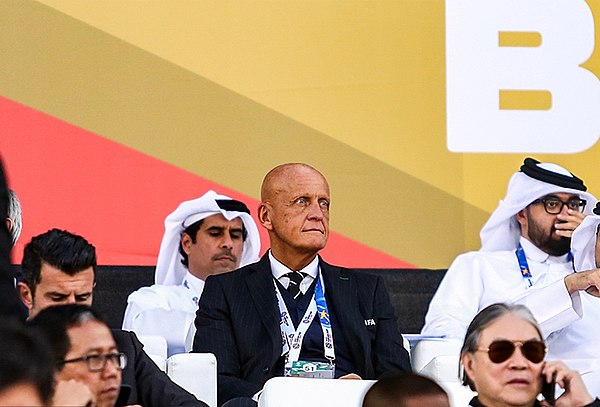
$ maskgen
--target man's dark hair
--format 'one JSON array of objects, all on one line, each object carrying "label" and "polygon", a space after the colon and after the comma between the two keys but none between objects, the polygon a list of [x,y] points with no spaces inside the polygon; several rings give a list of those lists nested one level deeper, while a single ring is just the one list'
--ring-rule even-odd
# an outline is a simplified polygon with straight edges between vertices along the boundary
[{"label": "man's dark hair", "polygon": [[431,379],[417,374],[409,373],[403,374],[396,374],[384,377],[376,382],[367,392],[363,400],[362,407],[401,407],[405,405],[404,402],[410,398],[428,395],[438,395],[448,398],[447,394],[441,386]]},{"label": "man's dark hair", "polygon": [[25,247],[22,262],[22,267],[23,280],[30,289],[35,295],[35,289],[41,279],[41,269],[43,262],[62,271],[71,276],[92,267],[95,275],[97,262],[95,247],[84,238],[64,230],[53,229],[34,237],[31,240]]},{"label": "man's dark hair", "polygon": [[33,385],[44,405],[49,405],[53,394],[54,378],[54,369],[51,351],[44,337],[35,330],[26,327],[18,321],[2,319],[0,323],[0,393],[15,385],[24,384]]},{"label": "man's dark hair", "polygon": [[[201,226],[204,221],[204,218],[192,224],[185,229],[182,233],[182,235],[185,234],[189,235],[193,243],[195,244],[197,239],[197,233]],[[189,267],[189,262],[187,254],[184,250],[181,241],[179,243],[179,251],[182,256],[181,262],[185,267]],[[247,237],[248,233],[242,220],[242,236],[244,242]]]},{"label": "man's dark hair", "polygon": [[54,367],[58,370],[62,370],[64,365],[62,362],[72,346],[68,334],[68,329],[74,327],[79,326],[87,321],[91,320],[100,322],[108,327],[107,323],[99,313],[87,305],[79,304],[67,304],[48,307],[42,310],[32,319],[28,321],[29,325],[38,330],[47,340],[53,355]]}]

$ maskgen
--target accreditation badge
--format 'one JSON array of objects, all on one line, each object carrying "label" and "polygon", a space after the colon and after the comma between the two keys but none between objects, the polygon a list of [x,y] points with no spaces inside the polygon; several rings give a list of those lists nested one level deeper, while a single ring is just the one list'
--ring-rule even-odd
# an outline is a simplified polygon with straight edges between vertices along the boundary
[{"label": "accreditation badge", "polygon": [[299,361],[287,362],[284,369],[284,376],[290,377],[318,378],[323,379],[333,379],[335,376],[335,366],[333,363],[323,362]]}]

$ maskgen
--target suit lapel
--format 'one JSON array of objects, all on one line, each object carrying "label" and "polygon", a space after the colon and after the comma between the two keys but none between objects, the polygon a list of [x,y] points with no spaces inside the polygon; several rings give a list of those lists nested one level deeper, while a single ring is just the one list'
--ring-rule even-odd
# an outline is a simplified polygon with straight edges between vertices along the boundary
[{"label": "suit lapel", "polygon": [[[325,294],[328,305],[333,309],[338,320],[340,327],[343,331],[355,361],[362,374],[367,374],[368,370],[365,349],[370,349],[365,331],[361,329],[362,318],[362,314],[359,309],[357,289],[355,281],[347,271],[339,267],[333,266],[326,263],[320,258],[320,267],[323,274],[325,286]],[[335,331],[334,334],[334,344],[335,342]]]},{"label": "suit lapel", "polygon": [[250,269],[245,278],[246,283],[251,297],[258,312],[261,321],[273,343],[273,361],[277,359],[281,354],[281,334],[279,324],[279,312],[277,306],[277,301],[274,290],[273,279],[268,258],[268,254],[265,254],[258,263]]}]

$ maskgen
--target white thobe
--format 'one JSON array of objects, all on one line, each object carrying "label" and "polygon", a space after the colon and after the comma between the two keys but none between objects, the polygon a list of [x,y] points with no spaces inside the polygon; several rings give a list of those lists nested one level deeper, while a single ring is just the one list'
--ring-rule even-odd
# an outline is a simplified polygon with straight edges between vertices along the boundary
[{"label": "white thobe", "polygon": [[188,271],[181,285],[154,285],[147,287],[143,287],[129,295],[123,323],[123,329],[133,331],[138,335],[158,335],[166,338],[168,349],[168,356],[179,353],[190,352],[195,330],[194,322],[197,309],[198,300],[204,287],[204,281],[192,275]]},{"label": "white thobe", "polygon": [[498,302],[519,303],[529,307],[539,324],[549,349],[547,360],[562,360],[571,368],[581,373],[588,388],[593,395],[600,396],[600,299],[580,291],[569,296],[563,278],[574,271],[568,255],[558,257],[550,256],[525,239],[520,238],[532,276],[530,281],[522,276],[515,251],[484,252],[480,251],[466,253],[457,257],[447,272],[430,304],[422,334],[427,335],[439,335],[463,340],[469,323],[478,312],[487,306]]}]

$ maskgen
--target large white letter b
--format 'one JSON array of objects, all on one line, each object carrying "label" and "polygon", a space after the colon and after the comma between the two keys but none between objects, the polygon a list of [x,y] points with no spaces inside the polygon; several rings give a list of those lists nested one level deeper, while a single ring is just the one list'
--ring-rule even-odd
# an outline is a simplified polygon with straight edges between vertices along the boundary
[{"label": "large white letter b", "polygon": [[446,0],[447,123],[447,141],[449,150],[456,152],[555,153],[570,153],[582,151],[595,144],[600,134],[600,82],[592,73],[579,66],[590,57],[594,46],[594,25],[591,12],[584,0]]}]

